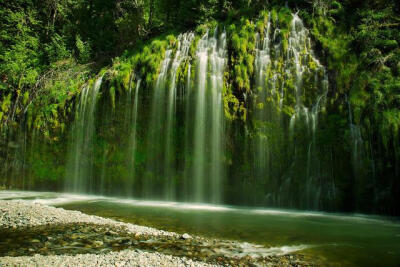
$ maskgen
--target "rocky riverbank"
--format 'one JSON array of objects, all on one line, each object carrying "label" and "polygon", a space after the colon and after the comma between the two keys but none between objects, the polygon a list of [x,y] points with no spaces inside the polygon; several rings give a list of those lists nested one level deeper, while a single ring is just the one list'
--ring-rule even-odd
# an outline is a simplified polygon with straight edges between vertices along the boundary
[{"label": "rocky riverbank", "polygon": [[42,255],[15,257],[6,257],[0,258],[0,266],[83,266],[87,267],[108,266],[213,266],[208,264],[194,261],[184,258],[176,257],[155,252],[151,253],[142,251],[125,250],[120,252],[112,252],[105,254],[81,254],[72,256],[64,255],[42,256]]},{"label": "rocky riverbank", "polygon": [[153,228],[124,223],[82,213],[25,201],[0,201],[0,266],[112,266],[248,266],[252,265],[263,266],[298,266],[311,265],[309,260],[300,254],[287,253],[286,249],[296,251],[304,248],[287,247],[279,248],[267,248],[254,244],[231,241],[210,239],[158,230]]},{"label": "rocky riverbank", "polygon": [[[78,211],[71,211],[35,203],[30,203],[19,201],[0,201],[0,229],[16,231],[20,229],[28,229],[40,226],[45,226],[79,224],[96,225],[113,229],[112,234],[116,234],[121,231],[132,234],[135,236],[154,236],[177,237],[180,236],[175,233],[158,230],[153,228],[129,224],[115,221],[95,216],[86,215]],[[125,250],[117,252],[112,252],[104,254],[51,255],[39,255],[39,250],[35,256],[4,257],[0,257],[0,266],[214,266],[209,264],[195,261],[182,257],[176,257],[156,252],[148,252],[136,250]]]},{"label": "rocky riverbank", "polygon": [[23,201],[0,201],[0,228],[11,228],[13,229],[47,225],[79,223],[84,223],[102,225],[109,225],[117,228],[121,228],[135,234],[144,234],[156,236],[177,236],[177,234],[148,227],[119,222],[101,217],[88,215],[78,211],[72,211],[45,205]]}]

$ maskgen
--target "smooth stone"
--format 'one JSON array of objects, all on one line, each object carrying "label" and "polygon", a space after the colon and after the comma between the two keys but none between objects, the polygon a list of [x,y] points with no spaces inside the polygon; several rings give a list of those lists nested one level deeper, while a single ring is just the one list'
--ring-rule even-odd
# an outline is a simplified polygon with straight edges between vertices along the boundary
[{"label": "smooth stone", "polygon": [[186,233],[182,235],[181,238],[182,239],[187,240],[185,239],[189,239],[192,237],[188,234]]}]

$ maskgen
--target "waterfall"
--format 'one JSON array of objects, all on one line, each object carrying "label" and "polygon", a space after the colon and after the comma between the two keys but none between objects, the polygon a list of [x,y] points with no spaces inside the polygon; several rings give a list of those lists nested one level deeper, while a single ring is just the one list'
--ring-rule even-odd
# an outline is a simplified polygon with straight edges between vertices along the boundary
[{"label": "waterfall", "polygon": [[194,195],[194,199],[199,202],[202,201],[204,194],[205,180],[204,182],[205,172],[205,168],[204,168],[206,161],[205,155],[206,155],[205,147],[206,137],[206,109],[205,102],[207,74],[208,56],[208,32],[199,42],[196,54],[197,58],[197,73],[198,77],[196,97],[195,125],[194,132],[194,152],[193,156],[194,158],[193,169],[194,189],[193,187]]},{"label": "waterfall", "polygon": [[[193,200],[199,202],[210,201],[216,203],[221,200],[221,185],[223,178],[222,160],[223,152],[222,136],[223,132],[222,89],[223,91],[223,76],[225,67],[227,63],[226,40],[226,34],[224,30],[218,37],[218,31],[216,28],[212,37],[208,32],[202,37],[197,46],[196,56],[197,66],[197,83],[195,97],[195,104],[193,144]],[[211,189],[206,191],[207,188]]]},{"label": "waterfall", "polygon": [[256,90],[260,90],[264,87],[266,75],[266,70],[270,63],[270,39],[271,23],[269,18],[265,30],[265,35],[261,40],[260,34],[256,32],[256,49],[255,72],[255,84]]},{"label": "waterfall", "polygon": [[148,197],[156,197],[157,186],[157,182],[163,185],[163,189],[160,193],[164,195],[163,199],[172,200],[176,199],[176,194],[175,190],[176,186],[176,143],[175,143],[177,127],[176,121],[177,111],[177,86],[176,82],[178,69],[182,66],[184,61],[188,59],[190,47],[195,37],[193,33],[189,32],[178,36],[175,51],[171,48],[165,52],[165,57],[161,65],[161,70],[156,83],[153,99],[151,121],[149,129],[150,132],[148,140],[149,152],[148,167],[152,172],[152,177],[145,180],[145,192]]},{"label": "waterfall", "polygon": [[175,161],[171,160],[176,152],[173,148],[177,145],[174,142],[174,131],[177,126],[176,121],[177,90],[176,81],[177,71],[181,64],[183,60],[187,59],[192,41],[194,40],[194,34],[190,32],[178,36],[178,44],[177,49],[170,71],[170,83],[168,100],[167,109],[166,140],[165,145],[165,174],[166,178],[165,195],[166,199],[171,200],[175,200],[175,189],[176,185],[175,176],[175,172],[176,166]]},{"label": "waterfall", "polygon": [[165,140],[164,125],[164,116],[165,112],[163,109],[165,106],[165,96],[167,77],[173,50],[166,50],[164,59],[161,64],[160,72],[157,79],[152,98],[151,116],[148,133],[147,148],[148,159],[147,162],[147,168],[150,172],[151,176],[147,177],[144,181],[142,190],[144,198],[154,198],[154,184],[158,179],[162,179],[163,171],[165,157],[162,153],[163,151],[161,147]]},{"label": "waterfall", "polygon": [[[223,154],[223,106],[222,101],[224,69],[227,63],[226,40],[226,34],[224,30],[219,34],[216,28],[212,36],[207,33],[198,41],[194,58],[190,57],[189,52],[195,36],[191,32],[183,34],[178,37],[175,45],[166,51],[157,80],[153,97],[150,124],[148,132],[148,148],[147,166],[150,171],[144,182],[145,198],[160,198],[167,200],[185,199],[189,201],[219,203],[221,199],[221,194],[224,171],[222,166]],[[178,95],[177,78],[179,69],[187,69],[186,83],[182,94]],[[191,86],[192,80],[191,72],[193,63],[196,67],[195,86]],[[179,140],[181,126],[183,132],[184,140]],[[179,120],[178,108],[185,115]],[[179,159],[179,155],[185,155],[184,160]],[[183,192],[176,192],[179,187]],[[185,147],[180,147],[181,142]]]},{"label": "waterfall", "polygon": [[[289,44],[287,56],[287,62],[293,62],[295,65],[295,89],[296,99],[295,112],[291,119],[291,130],[293,131],[295,124],[301,120],[306,124],[307,130],[312,136],[315,136],[315,132],[317,128],[318,117],[318,113],[324,108],[324,104],[328,88],[328,81],[325,69],[314,56],[312,49],[311,51],[310,39],[308,35],[308,31],[304,26],[297,14],[294,14],[291,25],[290,36],[288,42]],[[315,96],[315,101],[310,108],[303,103],[303,98],[305,94],[303,84],[303,75],[306,73],[315,75],[314,81],[315,83],[315,88],[320,89]],[[310,64],[303,64],[306,59],[317,68],[313,71]],[[322,77],[319,81],[318,73]]]},{"label": "waterfall", "polygon": [[191,72],[192,66],[190,62],[188,64],[187,80],[186,83],[184,96],[185,106],[185,113],[184,126],[185,130],[184,135],[185,138],[184,143],[184,169],[183,174],[185,178],[184,181],[184,186],[183,190],[185,195],[183,196],[185,200],[189,200],[191,197],[190,182],[187,177],[191,177],[191,155],[190,153],[192,144],[191,143],[191,132],[189,128],[189,122],[191,118],[191,113],[190,111],[192,106],[191,103],[191,93],[192,85],[191,76],[192,78]]},{"label": "waterfall", "polygon": [[[270,52],[270,41],[271,21],[269,17],[265,30],[264,28],[265,34],[262,39],[259,33],[256,34],[256,48],[255,71],[255,88],[258,93],[259,91],[259,97],[261,101],[265,100],[267,96],[265,89],[264,91],[267,70],[271,63]],[[255,152],[256,175],[259,177],[263,176],[263,179],[270,177],[269,168],[269,150],[267,136],[263,135],[258,137],[258,144],[256,145]],[[268,112],[261,111],[257,110],[257,114],[261,119],[266,120],[268,119]]]},{"label": "waterfall", "polygon": [[[363,190],[365,190],[362,185],[365,184],[365,178],[368,177],[366,174],[370,170],[372,174],[371,177],[370,184],[376,184],[373,173],[374,167],[373,160],[369,158],[373,154],[368,155],[364,149],[364,142],[362,137],[361,130],[360,126],[354,123],[353,118],[353,112],[351,106],[351,104],[346,94],[345,99],[346,103],[347,101],[348,115],[349,141],[351,152],[351,163],[352,163],[354,191],[355,195],[361,195]],[[369,160],[371,163],[371,167],[366,164]]]},{"label": "waterfall", "polygon": [[357,177],[359,172],[361,168],[362,159],[361,156],[362,151],[361,150],[363,142],[360,129],[359,126],[353,123],[353,119],[350,101],[348,99],[346,94],[346,99],[348,110],[348,118],[350,134],[350,139],[352,156],[353,168],[354,176]]},{"label": "waterfall", "polygon": [[283,31],[276,25],[274,30],[270,17],[263,32],[263,36],[257,33],[256,38],[255,79],[256,94],[254,108],[254,113],[259,122],[256,126],[258,130],[258,136],[255,143],[255,169],[256,177],[267,184],[268,197],[266,201],[270,204],[288,206],[301,205],[307,207],[318,208],[321,188],[330,194],[335,190],[330,186],[326,186],[332,181],[321,181],[322,177],[316,142],[316,136],[318,128],[318,115],[324,108],[328,86],[328,79],[325,69],[314,56],[308,31],[297,14],[293,14],[289,30],[287,33]]},{"label": "waterfall", "polygon": [[[200,202],[223,203],[224,198],[226,169],[228,165],[225,159],[226,143],[229,132],[225,131],[223,96],[224,90],[224,73],[228,64],[227,37],[224,29],[209,30],[197,41],[193,32],[181,34],[166,47],[157,78],[149,94],[142,93],[141,80],[137,74],[131,76],[130,86],[125,99],[120,99],[118,103],[125,107],[121,114],[124,119],[123,126],[114,123],[118,116],[114,114],[97,126],[103,128],[96,141],[104,149],[97,152],[99,159],[95,165],[93,161],[95,149],[94,140],[96,101],[102,78],[98,78],[93,86],[87,86],[82,90],[72,134],[72,148],[68,171],[69,190],[77,192],[90,192],[99,188],[102,193],[114,193],[127,196],[174,201],[180,200]],[[324,112],[328,83],[326,71],[313,53],[309,33],[298,16],[293,13],[290,28],[280,30],[279,23],[271,18],[266,19],[264,29],[256,34],[252,101],[250,105],[253,109],[251,113],[254,128],[246,143],[251,145],[253,162],[249,162],[253,183],[248,183],[241,187],[236,181],[234,185],[240,194],[246,193],[246,186],[254,186],[249,190],[256,190],[265,196],[263,204],[290,207],[304,207],[318,209],[322,201],[328,201],[334,197],[335,187],[331,174],[326,174],[318,144],[318,128],[320,113]],[[110,166],[120,173],[116,181],[122,188],[112,185],[116,179],[107,166],[116,160],[125,161],[123,165]],[[110,125],[115,133],[107,133],[104,129]],[[98,178],[93,173],[94,165],[99,169],[94,171]],[[127,133],[121,137],[121,129]],[[93,179],[99,179],[99,183],[95,184]],[[258,201],[259,195],[253,199]]]},{"label": "waterfall", "polygon": [[70,191],[77,192],[90,192],[94,190],[95,183],[92,173],[93,169],[94,153],[95,115],[97,99],[102,82],[104,76],[100,76],[94,83],[93,86],[86,85],[82,90],[76,112],[76,118],[72,130],[70,151],[67,166],[66,177],[67,187]]},{"label": "waterfall", "polygon": [[[129,173],[127,179],[127,187],[126,185],[127,196],[133,196],[133,189],[135,177],[135,155],[137,148],[137,132],[138,120],[139,112],[138,114],[139,106],[139,92],[141,84],[141,78],[139,77],[136,82],[135,89],[133,95],[134,102],[133,100],[133,105],[128,106],[127,108],[130,109],[129,131],[130,131],[129,136],[128,146],[127,161]],[[131,102],[132,96],[132,86],[131,84],[129,90],[128,98]]]},{"label": "waterfall", "polygon": [[211,138],[212,142],[211,147],[211,172],[210,179],[212,180],[211,187],[211,202],[216,203],[221,203],[221,195],[224,172],[222,165],[224,147],[223,144],[223,104],[222,96],[224,84],[224,73],[227,62],[226,39],[226,34],[224,30],[219,38],[218,44],[214,45],[210,58],[211,64],[211,87],[212,101],[211,118],[212,116]]},{"label": "waterfall", "polygon": [[[128,132],[126,137],[107,138],[104,130],[98,142],[104,146],[103,153],[96,153],[103,158],[98,170],[100,183],[95,185],[93,181],[94,133],[94,116],[96,108],[96,101],[102,78],[97,79],[94,85],[85,87],[82,92],[73,129],[72,155],[68,170],[70,191],[89,192],[99,187],[102,193],[115,192],[128,196],[172,201],[181,200],[199,202],[222,203],[225,177],[225,144],[227,136],[225,132],[223,106],[224,72],[228,62],[227,43],[225,30],[208,30],[194,45],[195,35],[191,32],[182,34],[166,48],[153,89],[148,96],[143,95],[143,102],[139,97],[141,79],[132,74],[129,90],[125,102],[123,130]],[[335,190],[333,181],[323,173],[317,141],[319,115],[324,109],[328,87],[327,73],[313,53],[309,33],[298,16],[294,13],[289,29],[281,30],[277,22],[270,18],[266,22],[264,30],[255,35],[256,42],[253,84],[253,118],[256,135],[250,137],[253,148],[255,186],[259,191],[264,190],[266,204],[290,207],[319,208],[321,198],[332,198]],[[118,183],[123,184],[123,188],[118,189],[109,184],[114,173],[107,172],[107,166],[113,159],[122,157],[125,161],[124,175]],[[125,144],[124,153],[117,153],[116,149],[120,144]],[[109,145],[110,140],[121,138],[123,142]],[[142,169],[136,169],[138,155]],[[143,145],[138,148],[138,140],[144,140]],[[107,119],[105,125],[111,124],[113,119]],[[196,47],[194,53],[190,53],[192,45]],[[143,130],[138,137],[138,127]]]},{"label": "waterfall", "polygon": [[[208,32],[198,41],[195,55],[189,55],[190,48],[195,38],[194,34],[190,32],[178,36],[176,43],[165,52],[165,57],[162,63],[152,98],[152,109],[150,123],[148,128],[147,155],[146,162],[148,171],[143,183],[146,198],[159,198],[169,200],[184,199],[188,201],[220,203],[224,171],[222,166],[223,154],[223,104],[222,100],[224,71],[227,63],[226,38],[225,30],[220,32],[216,28],[212,36]],[[186,81],[180,94],[178,94],[177,76],[180,69],[187,71]],[[196,70],[196,75],[192,77],[192,65]],[[179,113],[185,114],[181,117]],[[182,135],[184,140],[180,140]]]}]

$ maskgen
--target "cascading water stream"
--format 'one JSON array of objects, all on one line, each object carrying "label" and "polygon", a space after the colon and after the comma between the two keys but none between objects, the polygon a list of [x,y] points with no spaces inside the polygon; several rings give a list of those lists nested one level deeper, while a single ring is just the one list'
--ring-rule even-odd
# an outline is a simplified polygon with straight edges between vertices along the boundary
[{"label": "cascading water stream", "polygon": [[[211,201],[215,203],[220,201],[221,187],[223,178],[222,161],[222,156],[223,146],[222,142],[223,126],[222,100],[223,78],[224,69],[227,63],[226,40],[226,34],[224,30],[218,38],[218,30],[215,29],[214,35],[210,36],[208,31],[198,43],[196,54],[197,60],[197,91],[195,95],[195,113],[193,141],[193,200],[197,202],[204,202]],[[210,139],[206,134],[209,128],[211,132]],[[207,185],[210,191],[206,192]]]},{"label": "cascading water stream", "polygon": [[[176,184],[175,172],[176,166],[176,145],[174,141],[176,137],[177,95],[177,86],[176,82],[178,69],[188,57],[190,47],[194,39],[194,34],[190,32],[179,35],[177,39],[176,52],[171,49],[167,50],[165,54],[165,59],[163,60],[160,73],[158,77],[153,98],[153,104],[150,128],[150,136],[148,142],[151,162],[148,162],[149,169],[153,170],[153,180],[159,180],[163,185],[163,190],[164,199],[171,200],[177,199],[175,190]],[[154,197],[154,192],[157,185],[151,181],[146,181],[145,184],[147,184],[145,191],[148,196]],[[155,143],[154,140],[159,140],[160,142]],[[159,161],[155,164],[154,160]]]},{"label": "cascading water stream", "polygon": [[[288,61],[294,60],[296,67],[296,81],[295,85],[296,93],[296,104],[295,113],[292,117],[292,131],[296,124],[301,123],[305,124],[308,135],[310,140],[308,145],[307,158],[306,180],[307,182],[306,189],[303,196],[306,200],[308,206],[313,206],[318,209],[318,202],[321,194],[320,189],[322,181],[320,181],[320,165],[316,149],[316,142],[315,138],[317,127],[319,112],[323,109],[328,89],[328,81],[325,69],[314,56],[311,47],[311,41],[308,35],[308,31],[304,26],[297,14],[294,14],[291,25],[291,34],[289,38],[289,46]],[[316,100],[307,108],[303,102],[302,96],[306,93],[303,84],[303,74],[314,75],[314,77],[315,88],[319,89],[315,96]],[[304,64],[304,59],[314,64],[316,70],[313,74],[310,64]],[[321,74],[321,79],[317,76]]]},{"label": "cascading water stream", "polygon": [[[189,128],[189,124],[191,112],[190,111],[192,107],[191,103],[191,98],[192,94],[191,93],[192,89],[191,72],[192,66],[190,62],[188,62],[188,66],[187,79],[185,89],[183,96],[185,103],[185,119],[184,124],[185,130],[184,153],[185,157],[184,162],[184,169],[183,173],[184,177],[191,177],[191,172],[190,163],[192,158],[190,153],[191,143],[191,132]],[[184,199],[190,199],[191,196],[190,183],[188,179],[184,179],[184,189],[183,187],[184,195]]]},{"label": "cascading water stream", "polygon": [[93,139],[95,132],[95,115],[97,100],[103,77],[102,75],[94,82],[93,86],[86,85],[82,90],[77,108],[75,122],[72,129],[72,145],[67,165],[66,181],[68,190],[74,192],[90,192],[94,190],[94,177],[92,176],[92,172],[94,156],[94,146]]},{"label": "cascading water stream", "polygon": [[[304,26],[297,14],[294,14],[291,26],[290,36],[288,41],[289,43],[287,58],[287,62],[293,61],[295,65],[295,81],[296,101],[295,112],[291,119],[292,130],[297,120],[302,120],[306,123],[307,129],[313,136],[315,133],[318,114],[323,107],[327,92],[328,86],[328,82],[325,69],[315,57],[310,49],[311,45],[308,35],[308,31]],[[309,66],[302,64],[302,61],[309,59],[316,67],[316,72],[321,71],[322,73],[321,89],[317,98],[317,99],[311,108],[306,107],[303,102],[302,97],[304,94],[303,79],[303,75],[305,72],[310,73],[314,72],[312,71]],[[316,85],[319,81],[317,75],[315,79]],[[310,122],[311,124],[311,131],[310,128]],[[318,75],[318,73],[314,74]]]},{"label": "cascading water stream", "polygon": [[360,129],[358,126],[353,123],[353,119],[351,107],[350,103],[346,95],[346,100],[348,108],[348,117],[350,133],[351,144],[352,152],[352,156],[353,166],[354,176],[357,177],[359,170],[360,172],[362,160],[361,157],[361,149],[363,142]]},{"label": "cascading water stream", "polygon": [[[363,188],[363,184],[365,183],[366,172],[370,170],[372,175],[370,177],[368,183],[372,186],[371,190],[375,190],[377,181],[376,183],[374,172],[374,164],[372,150],[370,154],[366,153],[365,149],[364,142],[360,126],[354,123],[353,116],[353,112],[350,101],[346,94],[345,99],[347,103],[348,113],[349,141],[351,152],[351,159],[353,175],[353,181],[355,192],[355,194],[362,194],[360,189]],[[370,163],[370,169],[367,168]],[[374,196],[376,193],[372,191]],[[368,144],[371,146],[371,143]]]},{"label": "cascading water stream", "polygon": [[211,83],[212,105],[211,114],[212,120],[211,141],[212,139],[211,148],[211,172],[210,179],[212,180],[211,185],[211,203],[220,203],[221,201],[222,182],[224,175],[222,165],[224,147],[223,146],[223,129],[224,125],[223,120],[223,112],[222,105],[223,107],[222,93],[224,82],[224,71],[227,63],[226,40],[226,34],[224,30],[219,38],[218,44],[214,46],[210,57],[211,63]]},{"label": "cascading water stream", "polygon": [[175,200],[175,189],[176,185],[175,178],[175,171],[176,165],[172,159],[177,151],[174,151],[174,130],[176,127],[176,110],[177,92],[176,79],[178,68],[180,67],[183,60],[187,59],[189,52],[190,47],[194,38],[194,34],[190,32],[178,36],[178,45],[177,49],[170,71],[170,81],[168,101],[167,108],[166,140],[165,145],[165,165],[164,170],[166,181],[165,190],[164,194],[166,199],[171,200]]},{"label": "cascading water stream", "polygon": [[[152,174],[152,177],[144,180],[142,192],[144,198],[153,198],[153,188],[154,180],[160,178],[159,176],[163,175],[163,169],[164,165],[160,164],[165,158],[163,154],[160,144],[163,144],[165,140],[165,134],[161,135],[164,131],[164,116],[165,112],[162,107],[165,107],[165,96],[167,77],[173,51],[169,49],[165,53],[165,57],[161,64],[160,72],[157,79],[153,94],[151,115],[147,144],[147,148],[148,158],[147,167]],[[153,163],[157,161],[157,165]]]},{"label": "cascading water stream", "polygon": [[205,170],[204,166],[206,162],[205,156],[206,154],[205,150],[206,126],[205,122],[206,120],[206,107],[205,105],[207,69],[208,61],[208,31],[199,42],[196,54],[197,58],[197,73],[198,77],[196,97],[195,125],[194,130],[194,151],[193,156],[194,160],[193,164],[194,194],[194,200],[199,202],[203,199],[205,183],[204,185]]},{"label": "cascading water stream", "polygon": [[[318,114],[323,111],[328,87],[328,82],[326,71],[313,54],[308,31],[297,14],[293,14],[289,31],[287,35],[276,26],[273,30],[270,17],[264,31],[264,36],[256,35],[255,84],[257,91],[256,107],[255,113],[260,122],[259,134],[255,150],[255,170],[257,177],[267,183],[269,187],[266,201],[270,204],[288,206],[294,205],[299,200],[304,206],[317,208],[322,185],[319,162],[316,146],[316,132],[318,128]],[[293,175],[298,177],[300,173],[305,178],[302,182],[293,180]],[[304,174],[294,170],[297,166],[302,167]],[[284,114],[291,116],[288,122],[282,118]],[[297,201],[292,195],[294,191],[298,191]],[[300,191],[297,184],[303,183],[304,189]],[[278,159],[277,155],[282,155],[282,159]],[[280,175],[282,180],[277,180]]]},{"label": "cascading water stream", "polygon": [[[256,48],[255,71],[255,85],[256,89],[259,93],[259,97],[261,101],[265,101],[267,96],[265,89],[264,91],[266,76],[266,72],[271,63],[270,52],[270,40],[271,22],[269,17],[267,24],[267,26],[264,30],[265,34],[262,39],[259,33],[256,34]],[[266,178],[270,177],[269,168],[269,150],[267,136],[263,135],[258,138],[258,143],[255,149],[255,154],[256,160],[255,160],[257,175],[258,177],[262,176]],[[267,119],[268,114],[262,110],[258,114],[261,119]]]},{"label": "cascading water stream", "polygon": [[[195,36],[191,32],[180,35],[177,40],[175,48],[166,51],[165,55],[157,81],[154,95],[148,143],[149,155],[147,164],[152,172],[150,178],[145,180],[146,197],[153,198],[158,198],[162,195],[162,199],[171,200],[176,200],[178,196],[189,201],[217,203],[221,201],[221,195],[223,176],[222,160],[223,154],[223,107],[222,102],[223,74],[227,62],[226,41],[226,34],[224,30],[219,36],[217,28],[213,36],[206,34],[198,42],[194,60],[196,65],[195,86],[191,87],[192,79],[191,75],[192,67],[189,51]],[[185,92],[179,98],[176,80],[179,69],[187,69]],[[183,170],[184,176],[181,183],[176,179],[181,163],[177,157],[181,153],[185,155]],[[179,129],[182,125],[185,138],[183,148],[178,148]],[[178,106],[182,108],[184,113],[183,125],[179,124],[177,119],[178,115],[177,110]],[[177,187],[182,187],[184,192],[178,194]],[[161,191],[159,184],[163,185]]]},{"label": "cascading water stream", "polygon": [[[127,184],[126,188],[127,192],[127,196],[132,196],[133,189],[135,177],[135,155],[137,148],[137,130],[138,120],[139,112],[138,114],[139,106],[139,94],[141,83],[141,78],[137,78],[136,84],[133,96],[134,97],[134,101],[132,106],[127,108],[132,108],[130,115],[130,129],[128,150],[127,159],[128,163],[129,175],[127,179]],[[132,88],[130,85],[130,91],[128,95],[129,98],[132,99],[132,94],[131,90]]]}]

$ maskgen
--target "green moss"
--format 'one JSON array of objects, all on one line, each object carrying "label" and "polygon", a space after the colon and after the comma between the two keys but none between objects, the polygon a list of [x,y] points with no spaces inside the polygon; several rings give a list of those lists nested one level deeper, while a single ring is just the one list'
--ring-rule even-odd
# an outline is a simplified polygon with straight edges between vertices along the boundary
[{"label": "green moss", "polygon": [[280,34],[282,42],[282,46],[284,54],[285,53],[287,53],[289,44],[288,45],[289,34],[289,30],[285,29],[281,29]]},{"label": "green moss", "polygon": [[272,9],[270,13],[271,19],[274,26],[275,27],[279,26],[277,25],[278,21],[278,13],[276,9]]},{"label": "green moss", "polygon": [[239,109],[240,105],[239,101],[235,96],[230,93],[224,95],[224,110],[225,118],[232,121],[233,119],[234,121],[237,117],[237,113]]},{"label": "green moss", "polygon": [[228,26],[230,38],[229,49],[232,50],[232,55],[231,59],[233,71],[232,76],[235,82],[234,87],[241,91],[250,91],[251,83],[251,78],[253,77],[254,67],[255,36],[255,32],[256,28],[254,24],[250,21],[243,18],[239,23]]},{"label": "green moss", "polygon": [[121,63],[119,70],[118,77],[118,79],[122,86],[125,90],[129,90],[132,71],[132,66],[128,63],[130,62],[123,62],[125,63]]},{"label": "green moss", "polygon": [[115,87],[113,86],[111,86],[109,90],[111,99],[111,102],[113,110],[115,110]]},{"label": "green moss", "polygon": [[384,146],[388,149],[388,145],[390,140],[394,140],[399,137],[400,121],[400,111],[397,109],[391,109],[393,110],[388,110],[383,112],[382,117],[383,121],[380,125],[380,131]]},{"label": "green moss", "polygon": [[265,23],[263,21],[259,20],[260,21],[257,21],[256,27],[258,32],[259,32],[262,37],[264,34],[265,27]]},{"label": "green moss", "polygon": [[166,38],[166,40],[169,46],[173,46],[176,42],[176,39],[174,35],[168,35]]},{"label": "green moss", "polygon": [[240,119],[244,122],[246,122],[247,118],[247,111],[246,106],[245,108],[243,101],[240,105],[239,109]]}]

